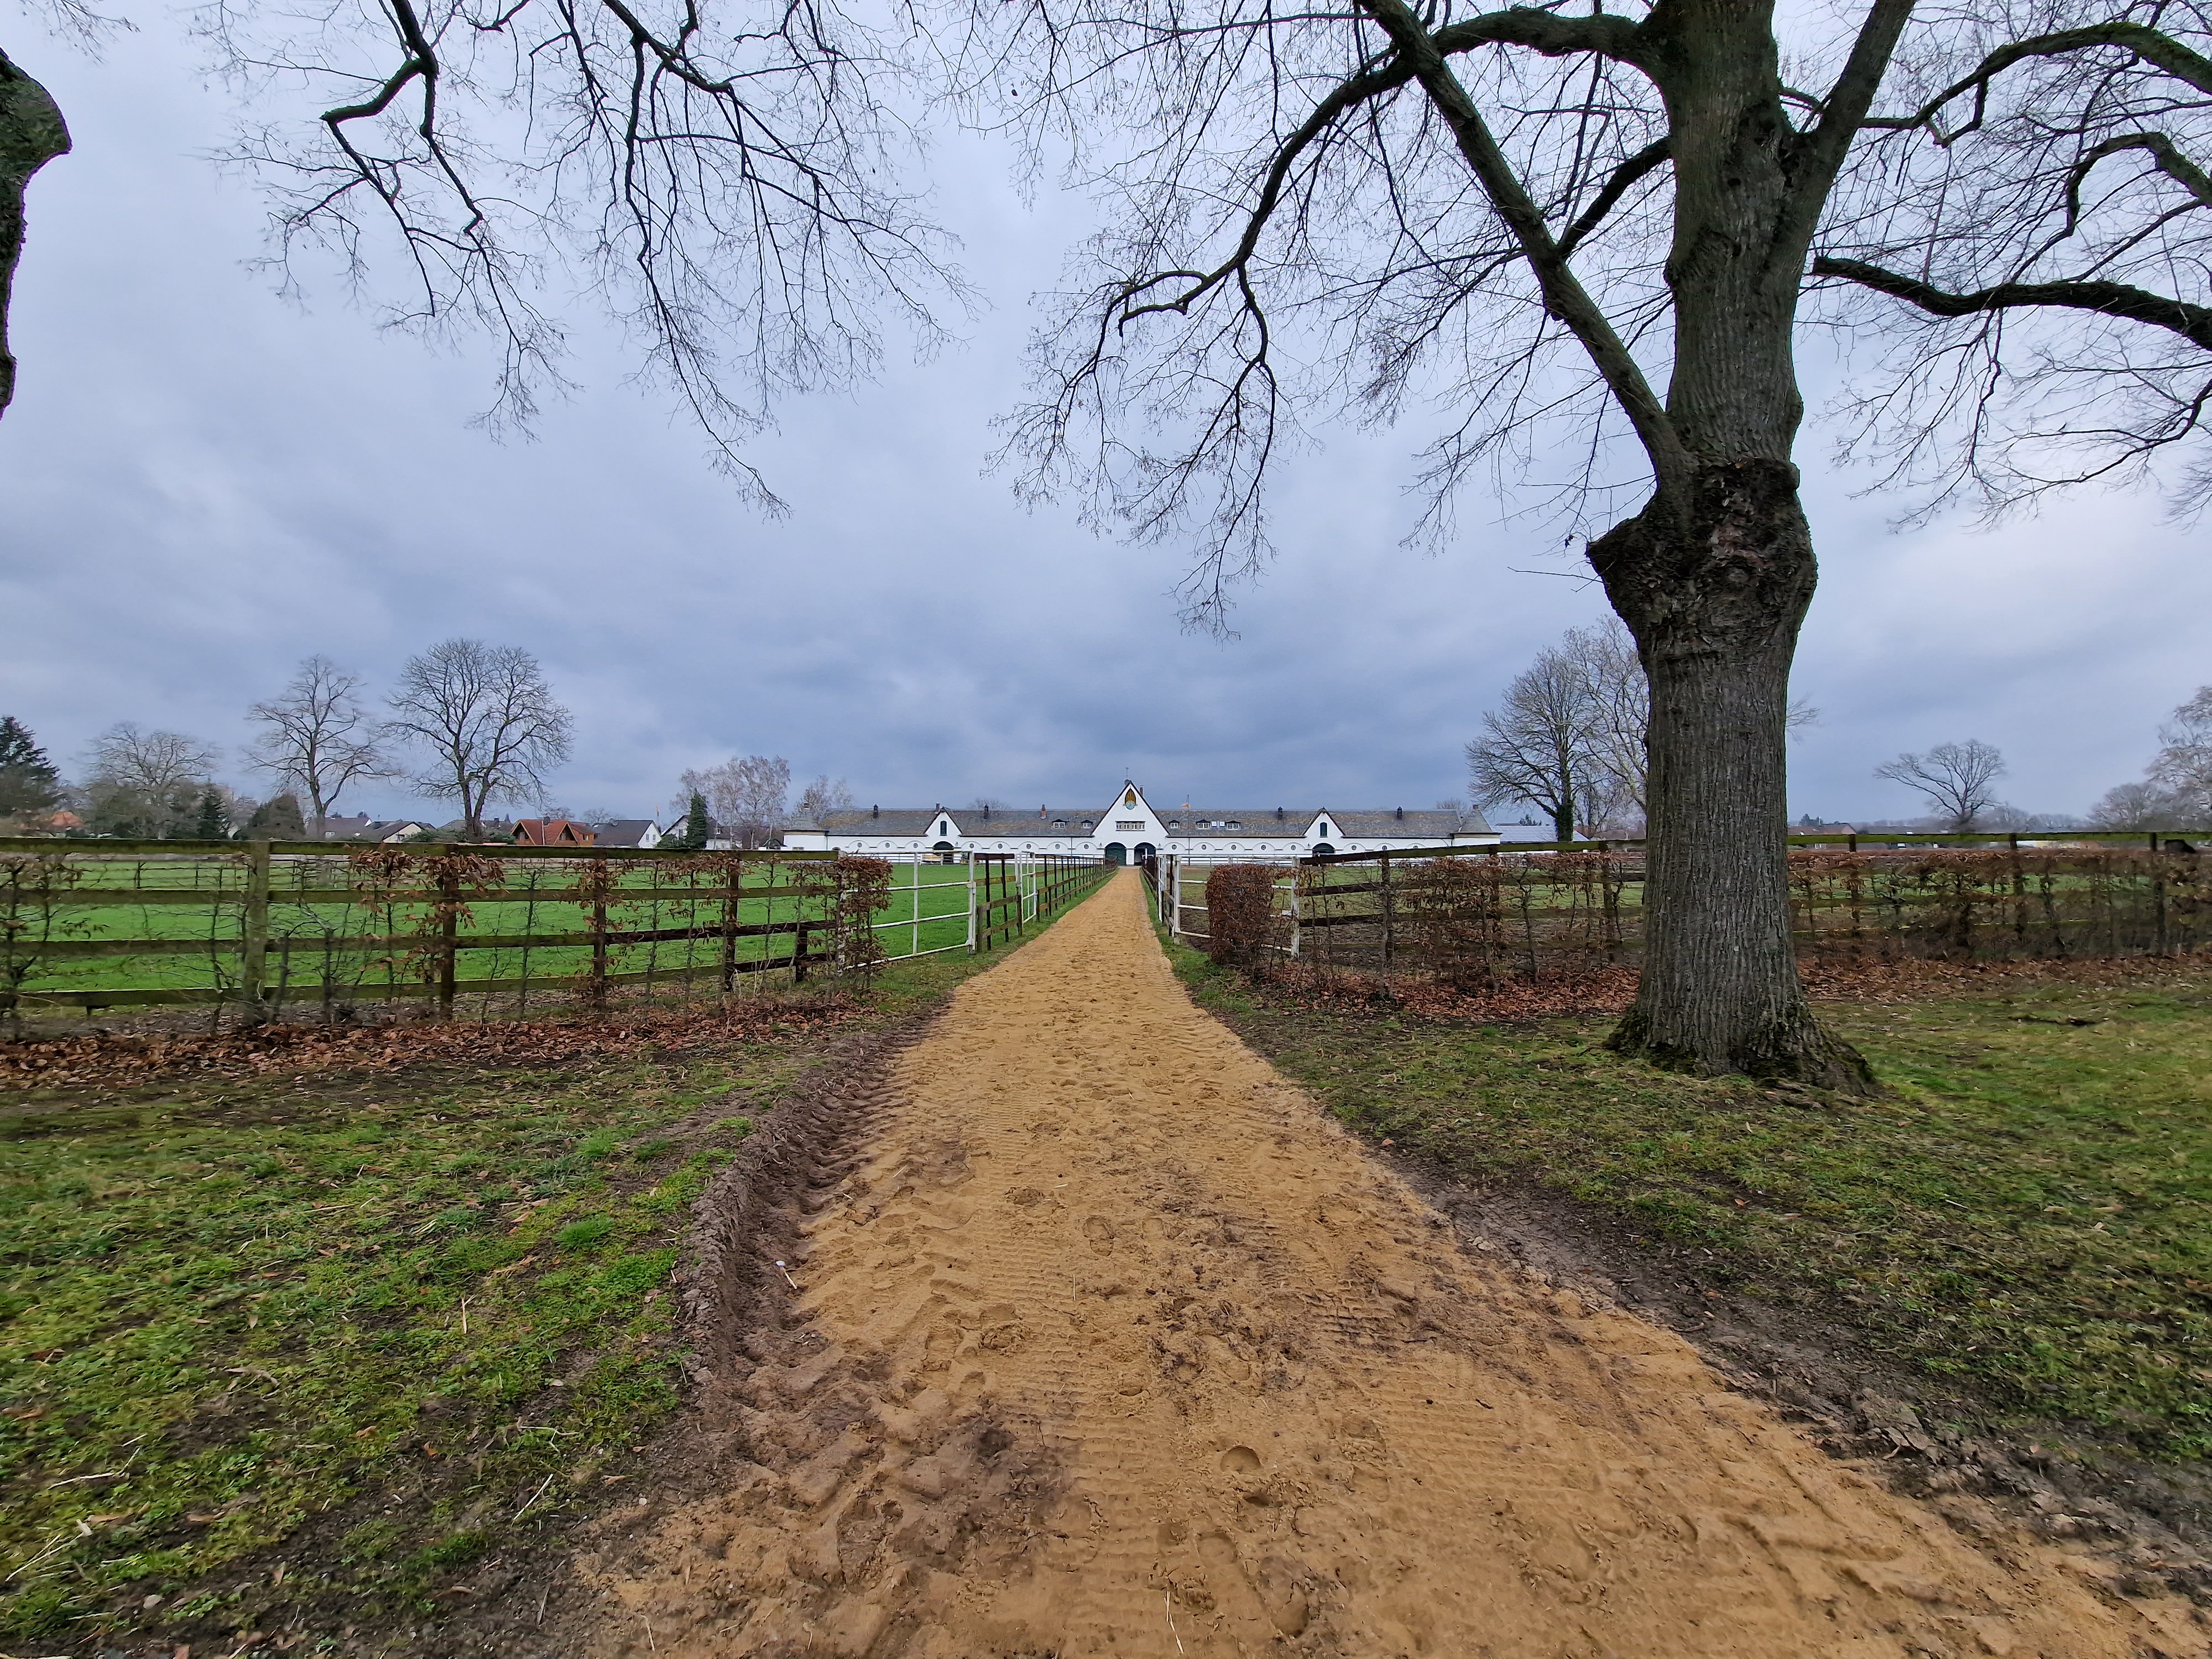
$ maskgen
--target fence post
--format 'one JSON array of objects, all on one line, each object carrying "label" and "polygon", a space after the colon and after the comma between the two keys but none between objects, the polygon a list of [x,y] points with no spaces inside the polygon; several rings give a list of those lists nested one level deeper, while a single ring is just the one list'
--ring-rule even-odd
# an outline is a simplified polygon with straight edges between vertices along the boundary
[{"label": "fence post", "polygon": [[741,913],[743,866],[741,859],[732,856],[726,868],[728,872],[720,933],[720,981],[721,990],[726,995],[733,992],[736,975],[736,943]]},{"label": "fence post", "polygon": [[966,881],[968,918],[968,947],[972,954],[978,950],[978,920],[975,856],[972,853],[966,855]]},{"label": "fence post", "polygon": [[458,872],[447,867],[438,878],[441,915],[437,999],[441,1019],[451,1020],[456,995],[458,914],[459,904],[459,878]]},{"label": "fence post", "polygon": [[592,899],[592,966],[588,996],[590,1006],[594,1012],[604,1012],[608,1004],[607,889],[612,873],[605,855],[599,855],[591,863]]},{"label": "fence post", "polygon": [[268,939],[271,859],[270,842],[265,839],[251,842],[249,848],[241,957],[241,996],[248,1022],[259,1024],[267,1018],[264,1002]]},{"label": "fence post", "polygon": [[1390,855],[1385,852],[1380,855],[1381,874],[1381,905],[1382,918],[1382,960],[1383,971],[1387,974],[1391,967],[1394,951],[1395,922],[1395,900],[1391,880]]},{"label": "fence post", "polygon": [[803,984],[806,980],[809,923],[803,919],[795,923],[793,958],[793,984]]}]

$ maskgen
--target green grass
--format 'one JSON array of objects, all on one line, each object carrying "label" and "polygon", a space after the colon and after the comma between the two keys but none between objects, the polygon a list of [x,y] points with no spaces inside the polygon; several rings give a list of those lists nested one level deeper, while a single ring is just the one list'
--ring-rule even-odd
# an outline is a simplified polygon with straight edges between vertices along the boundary
[{"label": "green grass", "polygon": [[1662,1075],[1604,1051],[1605,1018],[1485,1025],[1287,1006],[1179,948],[1176,963],[1195,990],[1351,1127],[1477,1183],[1534,1182],[1671,1244],[1700,1279],[1813,1309],[1936,1378],[1966,1385],[2003,1420],[2086,1426],[2165,1458],[2212,1457],[2212,977],[2201,968],[2110,985],[2016,981],[1897,1005],[1829,1005],[1823,1014],[1871,1059],[1889,1092],[1874,1102],[1796,1105],[1744,1082]]},{"label": "green grass", "polygon": [[[513,1069],[193,1082],[140,1097],[46,1096],[0,1099],[0,1648],[115,1635],[195,1644],[229,1632],[418,1622],[477,1559],[622,1495],[635,1449],[677,1405],[681,1364],[670,1282],[697,1194],[829,1040],[830,1027],[795,1016],[754,1043],[545,1071]],[[1002,953],[932,958],[890,969],[851,1028],[914,1012]]]},{"label": "green grass", "polygon": [[[239,872],[226,863],[221,872],[228,884],[204,906],[173,904],[67,906],[58,911],[57,942],[135,939],[205,941],[206,951],[132,957],[56,957],[34,963],[21,988],[33,992],[160,989],[207,986],[235,976],[240,926]],[[883,928],[878,936],[893,956],[958,945],[965,940],[966,866],[919,864],[895,868],[890,905],[876,920],[884,922],[921,922],[920,927]],[[517,889],[531,876],[544,876],[545,890],[529,897],[473,902],[460,936],[584,932],[592,926],[589,911],[562,896],[568,874],[526,866],[513,876]],[[285,904],[280,879],[271,897],[271,933],[307,941],[374,933],[382,925],[365,906]],[[720,941],[710,939],[615,947],[610,953],[611,972],[716,973]],[[709,884],[697,900],[617,901],[611,907],[610,926],[619,930],[720,925],[722,901]],[[535,947],[526,954],[529,975],[550,981],[580,975],[591,963],[588,946]],[[294,994],[310,992],[325,979],[325,960],[318,948],[270,957],[270,983],[283,971]],[[514,949],[467,951],[459,959],[462,978],[511,978],[524,973],[525,952]],[[799,915],[799,900],[749,898],[739,906],[741,923],[791,922]],[[335,980],[379,984],[385,972],[357,951],[340,955],[332,967]],[[147,864],[147,885],[165,889],[194,885],[184,878],[209,872],[189,866]],[[737,940],[741,962],[789,954],[787,935]],[[121,885],[135,865],[125,863],[118,873],[88,872],[87,885]],[[628,885],[647,884],[657,873],[649,866],[629,873]],[[402,929],[419,921],[422,907],[400,907]],[[308,879],[335,884],[341,878],[317,870]],[[767,883],[770,872],[748,872],[748,885]],[[779,872],[786,883],[799,866]],[[45,925],[33,917],[33,938]]]}]

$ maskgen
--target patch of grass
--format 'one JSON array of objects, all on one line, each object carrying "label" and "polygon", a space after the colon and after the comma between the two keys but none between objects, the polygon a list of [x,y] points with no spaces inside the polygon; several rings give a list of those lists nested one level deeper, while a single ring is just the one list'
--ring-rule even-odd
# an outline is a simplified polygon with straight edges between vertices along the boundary
[{"label": "patch of grass", "polygon": [[1348,1125],[1479,1183],[1530,1180],[1638,1226],[1676,1248],[1703,1279],[1819,1309],[1935,1376],[1967,1382],[2019,1422],[2069,1422],[2124,1434],[2142,1452],[2176,1459],[2212,1457],[2212,983],[2201,968],[2116,984],[2018,981],[1899,1004],[1831,1004],[1823,1014],[1871,1059],[1889,1091],[1874,1102],[1796,1105],[1746,1082],[1663,1075],[1603,1049],[1609,1018],[1576,1018],[1487,1026],[1289,1007],[1180,948],[1176,964],[1201,1000],[1218,1010]]},{"label": "patch of grass", "polygon": [[[155,1100],[46,1091],[0,1119],[0,1645],[123,1637],[197,1644],[232,1628],[277,1632],[419,1622],[436,1612],[435,1593],[487,1554],[611,1498],[634,1451],[678,1403],[681,1364],[670,1284],[696,1198],[830,1039],[822,1025],[797,1020],[760,1041],[589,1066],[188,1082]],[[879,979],[858,1024],[882,1023],[922,1009],[1004,951],[896,964]]]}]

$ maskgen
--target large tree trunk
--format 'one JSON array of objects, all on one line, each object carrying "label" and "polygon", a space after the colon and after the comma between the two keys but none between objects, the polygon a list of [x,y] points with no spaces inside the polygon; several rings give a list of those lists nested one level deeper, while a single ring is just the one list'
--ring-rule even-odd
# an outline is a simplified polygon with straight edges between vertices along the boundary
[{"label": "large tree trunk", "polygon": [[9,348],[7,325],[12,283],[25,235],[25,196],[29,179],[46,162],[70,150],[70,140],[60,112],[46,89],[0,52],[0,413],[12,402],[16,365]]},{"label": "large tree trunk", "polygon": [[1638,999],[1611,1044],[1662,1065],[1708,1074],[1735,1072],[1857,1091],[1872,1081],[1863,1060],[1815,1024],[1796,971],[1787,896],[1785,726],[1790,665],[1817,575],[1808,527],[1798,500],[1796,469],[1786,462],[1759,459],[1700,463],[1687,503],[1662,496],[1592,544],[1589,557],[1638,644],[1650,689],[1645,952]]}]

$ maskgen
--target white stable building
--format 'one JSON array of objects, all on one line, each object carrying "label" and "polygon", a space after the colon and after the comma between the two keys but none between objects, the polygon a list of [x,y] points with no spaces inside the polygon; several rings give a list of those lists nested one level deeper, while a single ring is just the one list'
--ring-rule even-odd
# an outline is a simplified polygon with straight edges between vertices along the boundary
[{"label": "white stable building", "polygon": [[1316,854],[1497,843],[1501,837],[1477,811],[1305,808],[1153,808],[1139,787],[1127,780],[1106,810],[1038,808],[1036,813],[1001,807],[866,808],[831,814],[786,831],[783,845],[798,850],[838,850],[857,854],[933,853],[951,859],[971,853],[1073,854],[1121,864],[1167,854],[1200,861],[1279,860]]}]

